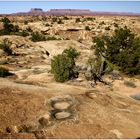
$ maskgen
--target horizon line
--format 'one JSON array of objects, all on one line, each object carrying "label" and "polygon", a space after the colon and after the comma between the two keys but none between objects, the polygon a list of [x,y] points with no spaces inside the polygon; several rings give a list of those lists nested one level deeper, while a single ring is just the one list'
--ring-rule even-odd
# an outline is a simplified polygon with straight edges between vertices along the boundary
[{"label": "horizon line", "polygon": [[27,13],[32,11],[30,10],[36,9],[41,9],[43,13],[44,12],[50,12],[52,10],[87,10],[91,12],[96,13],[96,12],[99,13],[103,13],[101,12],[106,13],[119,13],[117,14],[122,13],[126,13],[130,14],[128,13],[133,14],[140,14],[140,12],[133,12],[127,11],[129,12],[125,11],[100,11],[102,10],[98,11],[93,11],[95,10],[84,8],[86,9],[80,8],[51,8],[47,10],[44,11],[43,8],[29,8],[31,9],[27,11],[19,11],[12,13],[13,12],[9,13],[0,13],[0,15],[10,15],[20,13]]}]

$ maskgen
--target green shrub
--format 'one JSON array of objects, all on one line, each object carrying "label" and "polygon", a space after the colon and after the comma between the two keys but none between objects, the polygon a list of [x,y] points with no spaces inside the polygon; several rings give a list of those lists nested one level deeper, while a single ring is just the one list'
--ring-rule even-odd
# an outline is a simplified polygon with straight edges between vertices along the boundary
[{"label": "green shrub", "polygon": [[105,22],[103,21],[98,24],[100,25],[105,25]]},{"label": "green shrub", "polygon": [[114,23],[114,27],[118,28],[120,26],[116,23]]},{"label": "green shrub", "polygon": [[108,27],[105,27],[105,30],[110,30],[110,29],[109,25]]},{"label": "green shrub", "polygon": [[55,56],[54,57],[51,61],[51,71],[54,75],[55,80],[58,82],[64,82],[69,80],[73,78],[76,78],[78,76],[78,72],[75,71],[75,59],[77,56],[77,52],[71,50],[73,49],[68,50],[70,49],[68,49],[66,50],[64,50],[62,54]]},{"label": "green shrub", "polygon": [[59,24],[63,24],[65,23],[61,20],[63,19],[60,19],[56,22]]},{"label": "green shrub", "polygon": [[28,25],[28,21],[24,21],[24,24],[27,25]]},{"label": "green shrub", "polygon": [[80,54],[81,53],[77,52],[78,51],[74,48],[70,47],[69,49],[65,49],[62,54],[64,54],[68,57],[73,59],[77,58]]},{"label": "green shrub", "polygon": [[48,23],[46,23],[45,26],[50,26],[50,24]]},{"label": "green shrub", "polygon": [[66,16],[65,15],[63,19],[65,20],[69,20],[70,19]]},{"label": "green shrub", "polygon": [[126,85],[128,87],[135,88],[136,87],[135,83],[134,83],[131,81],[124,81],[124,85]]},{"label": "green shrub", "polygon": [[91,17],[87,17],[86,20],[88,21],[92,21],[95,20]]},{"label": "green shrub", "polygon": [[15,32],[13,33],[18,32],[19,32],[19,27],[20,26],[17,25],[13,26],[13,28],[12,32]]},{"label": "green shrub", "polygon": [[89,68],[93,68],[91,69],[96,73],[98,73],[100,69],[101,64],[102,62],[100,58],[89,58],[87,62],[87,64],[91,67]]},{"label": "green shrub", "polygon": [[46,41],[46,37],[42,34],[36,31],[37,32],[33,32],[31,35],[31,38],[30,39],[34,42],[42,41]]},{"label": "green shrub", "polygon": [[93,49],[94,47],[96,51],[95,51],[97,55],[100,54],[104,55],[107,60],[113,64],[114,64],[119,67],[121,71],[127,74],[131,74],[132,75],[136,74],[140,74],[140,37],[135,37],[135,35],[126,27],[124,28],[120,28],[116,29],[114,35],[110,37],[108,36],[97,37],[93,39],[94,44],[92,47]]},{"label": "green shrub", "polygon": [[53,17],[52,20],[52,22],[57,22],[58,20],[58,18],[57,17]]},{"label": "green shrub", "polygon": [[75,22],[77,22],[75,23],[81,22],[80,18],[76,18]]},{"label": "green shrub", "polygon": [[3,27],[5,27],[1,30],[0,31],[0,35],[8,35],[12,33],[13,34],[17,32],[19,32],[19,27],[20,26],[11,24],[11,22],[8,18],[4,17],[5,18],[1,19],[1,22],[3,22]]},{"label": "green shrub", "polygon": [[23,30],[17,34],[24,37],[29,36],[29,32],[28,34],[27,30]]},{"label": "green shrub", "polygon": [[89,26],[85,26],[85,30],[90,31],[91,30]]},{"label": "green shrub", "polygon": [[95,19],[96,18],[90,17],[88,17],[84,18],[84,16],[82,22],[89,21],[94,21]]},{"label": "green shrub", "polygon": [[4,39],[3,42],[0,43],[0,49],[1,49],[6,53],[9,55],[12,55],[12,49],[9,47],[13,44],[7,39]]},{"label": "green shrub", "polygon": [[31,28],[29,26],[28,28],[27,26],[26,31],[31,32],[33,32]]},{"label": "green shrub", "polygon": [[52,36],[48,37],[47,36],[46,40],[62,40],[59,38],[57,38],[53,36],[51,37]]},{"label": "green shrub", "polygon": [[1,67],[0,68],[0,77],[4,77],[9,76],[9,70],[7,68]]}]

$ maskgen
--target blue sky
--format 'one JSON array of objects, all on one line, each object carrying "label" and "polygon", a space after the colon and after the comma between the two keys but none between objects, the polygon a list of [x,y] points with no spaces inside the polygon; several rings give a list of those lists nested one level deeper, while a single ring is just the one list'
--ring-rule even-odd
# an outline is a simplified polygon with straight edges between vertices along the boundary
[{"label": "blue sky", "polygon": [[73,9],[89,9],[93,11],[101,11],[118,12],[131,12],[140,13],[140,1],[132,1],[134,2],[126,1],[117,1],[119,2],[113,1],[115,2],[107,1],[109,2],[101,1],[92,1],[88,2],[82,1],[81,2],[77,1],[78,2],[74,1],[68,2],[64,1],[58,2],[58,1],[34,2],[36,1],[28,2],[8,2],[0,1],[0,14],[7,13],[23,12],[27,12],[28,11],[32,8],[41,8],[45,11],[49,10],[50,9],[68,9],[66,8]]}]

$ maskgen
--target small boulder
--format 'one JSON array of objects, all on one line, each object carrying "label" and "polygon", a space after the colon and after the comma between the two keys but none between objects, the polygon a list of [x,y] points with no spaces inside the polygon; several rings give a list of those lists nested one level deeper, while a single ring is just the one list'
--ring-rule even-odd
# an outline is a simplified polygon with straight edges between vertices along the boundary
[{"label": "small boulder", "polygon": [[39,131],[35,131],[34,133],[36,138],[39,139],[46,139],[47,138],[47,134],[46,130],[41,130]]},{"label": "small boulder", "polygon": [[27,123],[29,124],[25,124],[23,127],[22,131],[25,132],[30,132],[28,133],[36,131],[38,129],[38,125],[35,123]]},{"label": "small boulder", "polygon": [[40,122],[41,126],[45,127],[51,125],[51,119],[50,114],[46,113],[48,114],[46,114],[39,119],[39,124]]},{"label": "small boulder", "polygon": [[42,116],[39,120],[39,123],[44,127],[48,126],[48,119],[47,119],[43,117]]},{"label": "small boulder", "polygon": [[9,126],[6,128],[6,132],[9,133],[18,133],[19,131],[17,127],[18,126]]}]

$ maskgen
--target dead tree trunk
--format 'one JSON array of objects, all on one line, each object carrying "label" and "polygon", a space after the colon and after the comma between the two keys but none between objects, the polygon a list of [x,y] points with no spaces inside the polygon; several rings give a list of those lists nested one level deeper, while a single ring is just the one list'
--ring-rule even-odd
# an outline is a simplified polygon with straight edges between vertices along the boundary
[{"label": "dead tree trunk", "polygon": [[100,70],[95,72],[95,70],[91,70],[92,75],[94,83],[95,84],[91,84],[91,86],[93,86],[97,85],[97,81],[98,81],[106,85],[109,85],[109,83],[102,79],[104,78],[102,76],[106,73],[107,65],[106,60],[105,62],[105,58],[102,54],[101,56],[101,64],[99,68],[99,69]]}]

